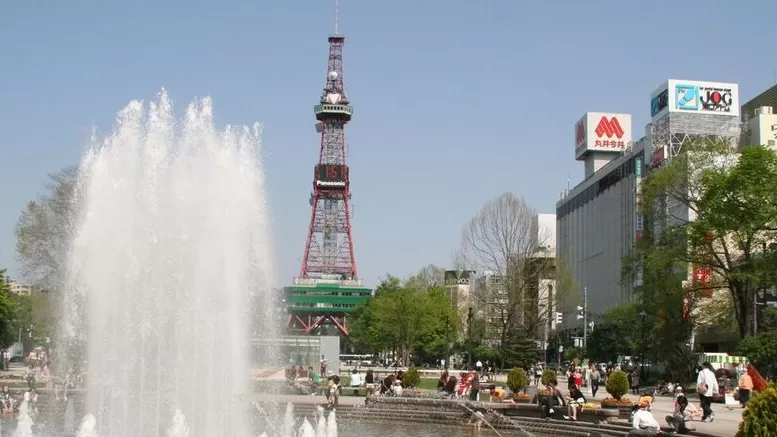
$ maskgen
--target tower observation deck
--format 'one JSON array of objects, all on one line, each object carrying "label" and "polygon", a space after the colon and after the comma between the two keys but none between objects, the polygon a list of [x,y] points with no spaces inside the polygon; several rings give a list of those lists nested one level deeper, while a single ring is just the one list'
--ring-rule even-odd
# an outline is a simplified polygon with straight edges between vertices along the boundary
[{"label": "tower observation deck", "polygon": [[347,318],[355,309],[357,305],[370,299],[372,293],[358,278],[352,234],[350,205],[351,193],[345,134],[345,125],[352,119],[353,109],[345,93],[342,62],[345,37],[337,34],[329,37],[329,52],[326,84],[319,102],[313,109],[317,121],[316,130],[321,136],[318,164],[313,169],[313,187],[310,198],[311,216],[299,277],[295,278],[293,285],[285,289],[286,309],[288,313],[287,328],[296,333],[312,334],[327,324],[333,326],[342,334],[348,335]]}]

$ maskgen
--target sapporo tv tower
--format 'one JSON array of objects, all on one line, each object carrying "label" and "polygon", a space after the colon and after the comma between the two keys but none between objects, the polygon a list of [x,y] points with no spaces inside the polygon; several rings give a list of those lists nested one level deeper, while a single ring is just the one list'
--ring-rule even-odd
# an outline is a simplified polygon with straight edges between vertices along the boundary
[{"label": "sapporo tv tower", "polygon": [[319,103],[313,107],[317,121],[316,130],[321,136],[318,164],[313,169],[313,190],[310,197],[311,215],[300,273],[293,286],[286,289],[286,305],[288,313],[287,328],[298,333],[311,334],[326,326],[334,326],[341,334],[348,335],[347,318],[357,305],[371,297],[371,290],[364,288],[358,278],[352,234],[350,205],[351,193],[345,134],[345,125],[351,120],[353,109],[345,93],[343,77],[343,50],[345,39],[339,32],[339,6],[336,1],[335,22],[335,34],[328,38],[329,50],[326,84]]}]

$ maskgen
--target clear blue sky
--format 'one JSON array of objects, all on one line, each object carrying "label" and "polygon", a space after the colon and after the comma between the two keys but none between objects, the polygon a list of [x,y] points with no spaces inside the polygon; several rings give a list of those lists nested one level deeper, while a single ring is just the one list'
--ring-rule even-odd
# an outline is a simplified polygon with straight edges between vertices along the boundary
[{"label": "clear blue sky", "polygon": [[[372,285],[387,273],[407,275],[427,264],[449,266],[463,225],[487,200],[509,190],[525,197],[539,212],[551,212],[568,176],[575,184],[582,176],[582,165],[573,159],[573,124],[586,111],[632,112],[635,136],[640,137],[648,120],[650,91],[667,78],[739,82],[744,101],[774,83],[777,1],[625,1],[408,0],[381,1],[341,0],[341,30],[347,37],[344,80],[356,113],[348,130],[355,210],[354,237],[361,276]],[[308,196],[319,143],[312,112],[326,78],[327,37],[333,30],[333,0],[154,0],[112,1],[74,0],[66,1],[4,1],[0,7],[0,163],[0,264],[17,273],[12,228],[24,204],[42,191],[47,174],[77,162],[92,127],[109,130],[116,112],[133,98],[152,99],[161,87],[167,88],[179,107],[197,96],[212,95],[218,124],[264,122],[268,194],[273,210],[279,284],[287,283],[298,271],[309,218]]]}]

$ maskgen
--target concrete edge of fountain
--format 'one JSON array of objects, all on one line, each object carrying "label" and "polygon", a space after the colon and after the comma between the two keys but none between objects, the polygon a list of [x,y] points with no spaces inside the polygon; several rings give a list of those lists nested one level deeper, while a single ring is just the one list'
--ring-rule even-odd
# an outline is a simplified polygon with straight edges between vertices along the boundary
[{"label": "concrete edge of fountain", "polygon": [[[572,432],[581,435],[624,435],[631,427],[623,422],[605,421],[601,423],[585,422],[571,422],[564,420],[547,420],[542,416],[540,406],[531,404],[511,404],[476,402],[470,403],[457,400],[403,397],[340,397],[340,404],[333,409],[342,420],[365,420],[396,423],[398,420],[412,423],[457,426],[466,425],[471,419],[471,415],[462,409],[462,405],[469,404],[474,410],[482,412],[495,411],[509,420],[520,422],[526,428],[539,433],[550,428]],[[318,407],[325,406],[323,396],[285,396],[257,395],[257,401],[261,403],[271,403],[280,404],[293,403],[296,414],[302,416],[315,416]],[[495,428],[506,430],[517,429],[513,423],[493,423]],[[617,420],[618,413],[604,409],[601,416]],[[716,435],[700,432],[694,432],[688,435],[703,437],[720,437]]]}]

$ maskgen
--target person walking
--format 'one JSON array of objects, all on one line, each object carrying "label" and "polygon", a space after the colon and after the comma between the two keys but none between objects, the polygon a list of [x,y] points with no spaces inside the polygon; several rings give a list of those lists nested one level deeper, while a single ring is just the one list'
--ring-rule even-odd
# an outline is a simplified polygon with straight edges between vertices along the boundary
[{"label": "person walking", "polygon": [[743,372],[738,381],[738,385],[739,401],[742,408],[745,408],[750,397],[750,395],[753,389],[753,381],[751,376],[746,371]]},{"label": "person walking", "polygon": [[699,372],[697,377],[696,388],[699,395],[701,407],[703,412],[702,419],[703,422],[711,422],[714,420],[715,414],[711,407],[714,394],[719,391],[719,386],[712,367],[709,362],[705,362],[699,367]]},{"label": "person walking", "polygon": [[600,385],[601,381],[601,375],[599,370],[595,367],[593,367],[590,372],[590,376],[591,388],[592,397],[595,397]]}]

